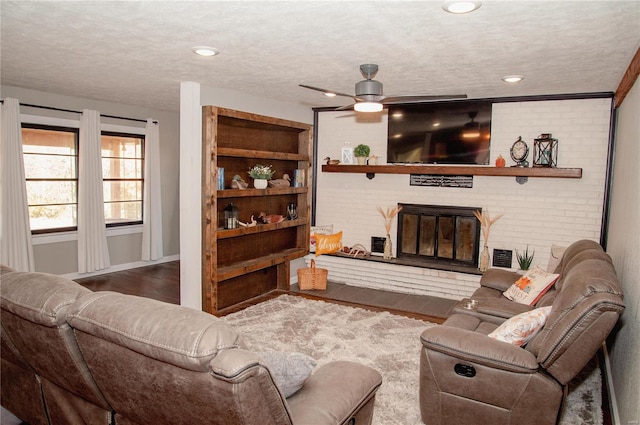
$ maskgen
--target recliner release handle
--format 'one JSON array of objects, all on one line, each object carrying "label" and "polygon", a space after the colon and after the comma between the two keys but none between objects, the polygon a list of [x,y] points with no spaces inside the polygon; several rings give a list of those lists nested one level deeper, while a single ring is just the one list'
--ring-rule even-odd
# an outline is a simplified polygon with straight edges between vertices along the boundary
[{"label": "recliner release handle", "polygon": [[470,378],[475,376],[476,375],[476,371],[474,367],[470,365],[466,365],[458,363],[454,366],[454,370],[456,374],[466,377]]}]

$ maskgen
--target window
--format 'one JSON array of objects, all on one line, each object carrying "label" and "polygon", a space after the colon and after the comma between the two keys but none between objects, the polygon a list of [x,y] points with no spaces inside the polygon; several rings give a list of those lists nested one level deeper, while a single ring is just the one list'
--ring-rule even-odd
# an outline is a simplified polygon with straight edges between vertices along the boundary
[{"label": "window", "polygon": [[[22,128],[23,148],[28,204],[31,229],[34,234],[77,230],[77,211],[78,185],[83,183],[78,181],[78,162],[79,128],[23,123]],[[107,227],[137,224],[142,224],[143,192],[144,136],[139,134],[119,133],[102,131],[101,150],[103,174],[103,187],[105,222]]]},{"label": "window", "polygon": [[102,146],[102,158],[105,216],[107,227],[121,225],[142,223],[143,189],[143,166],[144,136],[109,132],[102,132],[101,142]]},{"label": "window", "polygon": [[77,128],[58,127],[23,124],[22,129],[23,148],[27,194],[31,228],[33,233],[40,233],[55,231],[75,230],[77,226],[77,197],[78,179],[77,168],[78,140],[79,132]]}]

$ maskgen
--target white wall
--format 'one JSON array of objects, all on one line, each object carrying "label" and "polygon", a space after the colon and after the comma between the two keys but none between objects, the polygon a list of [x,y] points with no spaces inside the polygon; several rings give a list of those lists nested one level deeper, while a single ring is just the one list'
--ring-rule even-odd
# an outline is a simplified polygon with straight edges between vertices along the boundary
[{"label": "white wall", "polygon": [[[178,170],[179,147],[178,142],[179,122],[177,113],[78,97],[74,97],[10,86],[1,86],[2,96],[15,98],[24,103],[80,111],[84,109],[93,109],[105,114],[130,118],[143,119],[152,118],[159,121],[160,129],[160,154],[162,167],[163,248],[166,259],[177,259],[179,255]],[[75,239],[60,242],[58,237],[46,237],[43,242],[42,237],[36,237],[34,251],[36,271],[57,274],[63,274],[73,278],[77,275],[77,243]],[[131,234],[122,234],[122,229],[108,229],[108,244],[112,267],[99,273],[115,271],[132,266],[140,266],[148,263],[141,261],[141,225],[139,230]],[[21,112],[33,115],[51,116],[68,119],[79,119],[79,115],[34,108],[21,107]],[[143,123],[119,120],[109,120],[121,125],[145,127]]]},{"label": "white wall", "polygon": [[626,308],[619,323],[619,331],[609,342],[613,381],[619,416],[619,425],[640,424],[640,286],[638,278],[640,273],[640,173],[638,165],[640,161],[640,82],[637,81],[618,110],[617,121],[613,184],[611,204],[611,217],[608,236],[607,251],[612,256],[624,293]]},{"label": "white wall", "polygon": [[[316,225],[334,224],[334,231],[343,230],[343,243],[348,246],[360,243],[369,248],[371,236],[384,236],[383,220],[375,207],[394,206],[397,202],[478,207],[489,210],[491,215],[504,214],[492,227],[488,245],[491,254],[493,249],[536,249],[533,264],[546,268],[552,244],[567,245],[579,239],[600,240],[610,117],[611,99],[582,99],[576,100],[541,101],[494,104],[492,118],[491,165],[499,154],[506,158],[508,166],[513,164],[509,155],[509,147],[521,135],[533,152],[533,139],[544,133],[550,133],[559,140],[558,166],[583,169],[582,179],[532,178],[522,186],[512,177],[475,176],[472,189],[409,186],[409,175],[391,175],[379,174],[369,181],[363,174],[317,173]],[[341,148],[348,141],[352,147],[360,143],[368,144],[384,163],[386,156],[387,119],[385,112],[368,121],[360,121],[352,112],[320,112],[318,122],[318,164],[319,170],[325,157],[340,158]],[[422,279],[427,286],[429,281],[441,283],[455,279],[461,280],[440,295],[456,299],[478,287],[464,275],[434,273]],[[391,237],[395,242],[397,224],[395,219]],[[468,286],[461,293],[455,289],[459,284]],[[414,286],[409,292],[420,291]]]}]

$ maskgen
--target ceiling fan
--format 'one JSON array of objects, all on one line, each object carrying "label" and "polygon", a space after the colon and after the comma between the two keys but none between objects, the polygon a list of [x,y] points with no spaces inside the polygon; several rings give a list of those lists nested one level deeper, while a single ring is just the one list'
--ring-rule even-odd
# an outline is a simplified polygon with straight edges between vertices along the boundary
[{"label": "ceiling fan", "polygon": [[321,92],[330,97],[341,96],[352,98],[356,103],[337,108],[336,111],[350,109],[352,108],[360,112],[377,112],[383,110],[383,105],[394,104],[416,103],[435,100],[468,98],[466,94],[452,95],[401,95],[387,96],[383,95],[383,86],[381,82],[373,79],[378,71],[378,65],[374,64],[361,64],[360,71],[365,79],[356,83],[355,90],[355,95],[352,95],[302,84],[298,86]]}]

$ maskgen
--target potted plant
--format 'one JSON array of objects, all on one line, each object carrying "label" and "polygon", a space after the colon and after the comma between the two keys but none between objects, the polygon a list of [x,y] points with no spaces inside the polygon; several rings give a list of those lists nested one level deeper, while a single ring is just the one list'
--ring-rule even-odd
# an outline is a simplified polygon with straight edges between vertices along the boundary
[{"label": "potted plant", "polygon": [[366,163],[366,159],[370,154],[370,148],[368,145],[362,144],[358,144],[354,149],[354,156],[357,158],[358,164],[362,165]]},{"label": "potted plant", "polygon": [[258,189],[264,189],[267,187],[268,181],[272,177],[275,172],[271,167],[271,165],[264,165],[256,164],[250,169],[248,173],[250,177],[254,179],[254,187]]},{"label": "potted plant", "polygon": [[528,249],[528,245],[526,249],[521,255],[516,248],[516,255],[520,270],[529,270],[533,260],[535,252],[535,249],[530,255]]}]

